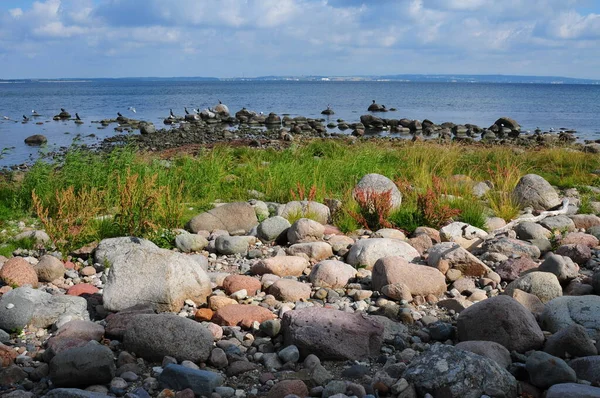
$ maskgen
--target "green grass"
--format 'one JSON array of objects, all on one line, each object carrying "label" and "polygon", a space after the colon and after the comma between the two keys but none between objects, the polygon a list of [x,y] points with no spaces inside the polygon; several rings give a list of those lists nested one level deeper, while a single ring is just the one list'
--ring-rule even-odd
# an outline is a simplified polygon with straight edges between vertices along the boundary
[{"label": "green grass", "polygon": [[[130,147],[115,150],[108,154],[93,154],[75,149],[69,151],[63,162],[51,164],[38,162],[27,173],[22,183],[11,182],[10,176],[0,181],[0,227],[9,220],[17,220],[32,214],[31,191],[35,191],[50,210],[56,209],[55,192],[73,186],[76,191],[98,189],[102,196],[103,214],[115,214],[119,201],[117,176],[124,178],[128,171],[141,177],[156,175],[158,185],[175,194],[181,185],[181,204],[184,213],[176,223],[182,227],[193,216],[212,207],[213,201],[244,201],[248,199],[248,190],[257,190],[265,195],[264,200],[284,203],[294,199],[291,193],[299,184],[305,188],[316,187],[315,200],[321,202],[327,197],[343,200],[345,206],[336,217],[335,224],[345,232],[356,229],[357,225],[347,211],[356,205],[347,195],[362,176],[369,173],[380,173],[394,180],[403,178],[421,191],[430,188],[433,174],[446,182],[447,193],[466,198],[460,206],[462,221],[481,227],[484,213],[483,208],[470,198],[466,184],[451,183],[449,177],[458,174],[466,175],[474,181],[492,180],[496,190],[508,190],[520,176],[529,173],[540,174],[553,184],[563,188],[577,186],[600,185],[600,179],[592,171],[600,168],[600,157],[592,154],[556,148],[525,150],[520,148],[452,145],[372,140],[354,142],[343,140],[315,140],[304,144],[296,143],[288,149],[277,151],[273,149],[261,150],[245,147],[232,148],[224,144],[202,151],[196,156],[180,155],[165,161],[149,154],[140,154]],[[405,198],[402,208],[390,216],[390,222],[410,233],[421,221],[414,214],[414,204],[410,198]],[[514,214],[514,204],[507,203],[504,196],[497,196],[496,211],[500,217],[509,218]],[[94,240],[115,235],[117,229],[109,222],[96,224]],[[504,178],[502,172],[509,173],[511,178]]]}]

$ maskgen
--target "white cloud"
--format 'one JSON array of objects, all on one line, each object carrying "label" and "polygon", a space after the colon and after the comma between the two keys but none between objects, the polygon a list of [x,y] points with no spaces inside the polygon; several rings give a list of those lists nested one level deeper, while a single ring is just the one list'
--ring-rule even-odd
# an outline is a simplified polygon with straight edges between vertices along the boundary
[{"label": "white cloud", "polygon": [[[171,68],[162,72],[171,75],[184,74],[188,65],[201,65],[207,72],[189,67],[199,74],[240,75],[242,70],[250,68],[260,74],[281,74],[311,71],[315,73],[334,74],[338,71],[350,71],[354,74],[371,73],[374,67],[372,60],[377,59],[377,69],[384,73],[415,72],[437,68],[437,72],[475,70],[484,73],[536,73],[573,74],[572,64],[556,62],[556,53],[570,51],[571,58],[580,59],[581,73],[594,74],[600,55],[592,54],[600,39],[600,14],[583,12],[576,7],[590,4],[585,0],[265,0],[179,0],[172,2],[161,0],[37,0],[29,7],[15,8],[0,16],[0,53],[26,52],[29,56],[61,62],[56,53],[77,45],[79,60],[94,59],[94,63],[109,65],[120,54],[128,54],[132,70],[153,72],[147,61],[142,68],[135,60],[151,59],[159,54],[168,54],[169,59],[160,60]],[[552,70],[536,70],[538,63],[530,61],[533,53],[540,59],[552,59]],[[0,73],[6,69],[0,64]]]}]

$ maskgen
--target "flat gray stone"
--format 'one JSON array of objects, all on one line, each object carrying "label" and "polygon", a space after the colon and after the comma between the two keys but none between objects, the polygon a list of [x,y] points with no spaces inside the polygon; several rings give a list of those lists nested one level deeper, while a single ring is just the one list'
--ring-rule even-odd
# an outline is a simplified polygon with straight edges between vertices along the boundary
[{"label": "flat gray stone", "polygon": [[158,378],[159,383],[164,387],[179,391],[189,388],[198,396],[210,396],[216,387],[222,386],[223,378],[220,374],[213,372],[188,368],[177,364],[168,364]]}]

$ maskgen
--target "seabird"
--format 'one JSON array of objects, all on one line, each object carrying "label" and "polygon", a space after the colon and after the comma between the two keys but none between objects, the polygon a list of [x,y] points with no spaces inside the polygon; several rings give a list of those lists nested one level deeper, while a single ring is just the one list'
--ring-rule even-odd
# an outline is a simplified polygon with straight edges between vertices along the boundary
[{"label": "seabird", "polygon": [[3,119],[5,120],[9,120],[11,119],[7,116],[3,116]]},{"label": "seabird", "polygon": [[549,130],[549,132],[554,132],[555,130],[552,126]]},{"label": "seabird", "polygon": [[119,112],[117,112],[118,117],[123,117],[121,113]]},{"label": "seabird", "polygon": [[218,100],[219,104],[222,104],[221,100]]},{"label": "seabird", "polygon": [[75,115],[76,116],[76,120],[81,120],[80,116],[79,116],[77,112]]},{"label": "seabird", "polygon": [[61,112],[65,112],[67,111],[63,108],[61,108]]},{"label": "seabird", "polygon": [[32,116],[36,117],[41,116],[34,110],[32,110]]},{"label": "seabird", "polygon": [[127,109],[134,113],[136,113],[136,109],[133,107],[131,106]]},{"label": "seabird", "polygon": [[24,122],[28,122],[29,120],[29,118],[24,115],[23,116],[23,120]]},{"label": "seabird", "polygon": [[170,118],[175,118],[175,116],[172,109],[170,109]]},{"label": "seabird", "polygon": [[187,108],[188,107],[184,107],[185,114],[188,115],[190,114]]}]

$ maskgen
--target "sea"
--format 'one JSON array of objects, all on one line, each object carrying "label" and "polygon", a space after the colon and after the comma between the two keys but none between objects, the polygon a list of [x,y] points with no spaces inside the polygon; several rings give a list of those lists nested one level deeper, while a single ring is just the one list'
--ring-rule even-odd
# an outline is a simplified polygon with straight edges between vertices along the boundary
[{"label": "sea", "polygon": [[[579,141],[600,139],[600,85],[468,83],[378,81],[198,81],[117,79],[111,80],[0,82],[0,167],[34,162],[40,155],[71,145],[76,137],[79,144],[93,145],[114,134],[115,125],[102,129],[100,125],[92,122],[116,117],[118,111],[127,117],[154,122],[158,128],[165,127],[161,121],[169,115],[170,108],[177,115],[183,115],[185,107],[192,109],[213,107],[221,101],[228,106],[232,115],[243,107],[258,112],[284,114],[292,116],[321,117],[321,111],[330,106],[336,114],[328,117],[331,121],[342,119],[348,122],[358,122],[373,100],[397,111],[379,115],[388,118],[429,119],[436,123],[451,122],[459,124],[471,123],[487,128],[500,117],[510,117],[519,122],[524,130],[557,131],[562,128],[576,130]],[[72,121],[53,121],[52,117],[60,112],[60,108],[65,108],[74,118],[76,111],[85,123],[77,125]],[[48,145],[41,147],[29,147],[23,141],[32,134],[44,134],[48,139]],[[32,120],[22,124],[23,114]],[[35,110],[41,116],[33,118],[31,112]]]}]

